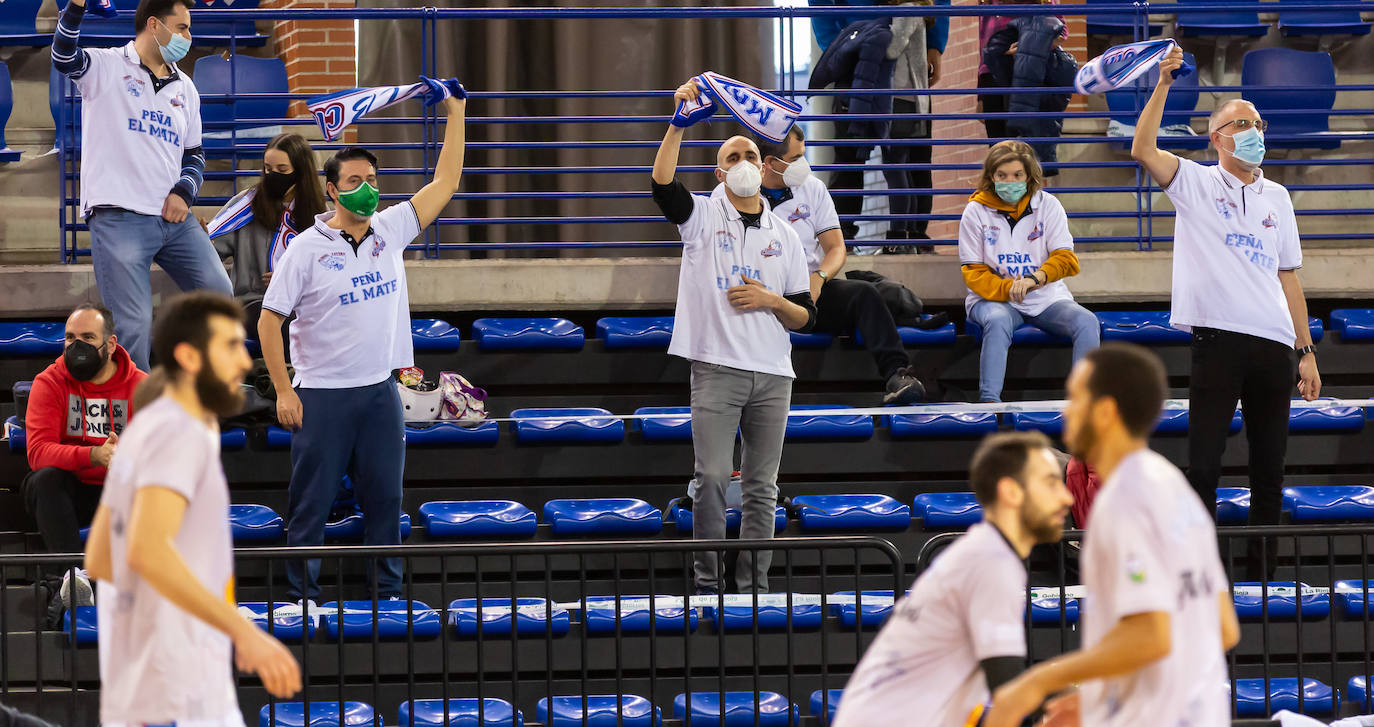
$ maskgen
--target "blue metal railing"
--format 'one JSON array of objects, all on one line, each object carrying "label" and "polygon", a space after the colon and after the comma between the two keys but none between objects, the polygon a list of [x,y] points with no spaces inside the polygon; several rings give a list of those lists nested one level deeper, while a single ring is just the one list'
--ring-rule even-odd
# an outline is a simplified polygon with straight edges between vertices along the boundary
[{"label": "blue metal railing", "polygon": [[[648,198],[646,176],[667,115],[613,115],[615,100],[671,98],[671,90],[552,90],[498,89],[473,91],[471,109],[480,111],[483,99],[535,100],[606,99],[607,115],[472,116],[467,122],[475,127],[545,125],[653,124],[653,135],[609,141],[470,141],[468,161],[481,164],[485,152],[497,150],[637,150],[642,163],[625,165],[625,154],[615,154],[614,163],[558,166],[469,166],[464,175],[512,178],[558,176],[558,191],[459,191],[454,201],[472,203],[516,201],[534,206],[566,200],[633,200],[634,207],[612,215],[531,214],[442,218],[413,247],[432,257],[446,250],[595,248],[654,249],[678,246],[676,240],[615,240],[614,226],[661,221]],[[421,73],[432,74],[436,68],[438,22],[523,19],[597,19],[651,17],[665,22],[694,18],[780,21],[781,96],[886,95],[971,96],[1025,93],[1072,93],[1072,88],[935,88],[919,91],[825,89],[812,91],[792,87],[797,71],[788,49],[811,40],[798,36],[793,21],[798,18],[919,16],[940,17],[978,17],[1002,15],[1131,16],[1135,40],[1147,37],[1150,15],[1241,11],[1265,13],[1315,9],[1310,3],[1284,1],[1211,4],[1137,3],[1078,5],[916,6],[895,7],[561,8],[550,7],[275,10],[195,10],[196,21],[255,20],[321,21],[347,19],[362,21],[420,20],[419,55]],[[1132,243],[1142,250],[1172,238],[1154,232],[1154,220],[1173,218],[1173,211],[1153,209],[1154,195],[1160,189],[1124,154],[1119,160],[1050,162],[1045,168],[1078,174],[1077,184],[1052,189],[1057,195],[1131,195],[1132,201],[1119,210],[1070,210],[1070,220],[1111,222],[1110,234],[1078,235],[1077,243]],[[78,244],[78,235],[87,229],[80,219],[77,141],[80,100],[69,87],[57,120],[60,152],[62,259],[69,262],[90,253]],[[211,150],[213,160],[228,160],[230,169],[207,171],[206,182],[230,182],[233,188],[260,173],[255,169],[266,140],[237,137],[243,126],[311,126],[310,118],[255,118],[205,124],[205,132],[230,132],[232,146]],[[433,109],[420,115],[361,119],[359,126],[420,127],[420,140],[369,144],[377,152],[418,151],[421,165],[383,168],[382,176],[430,176],[438,153],[443,128]],[[591,240],[536,239],[496,242],[471,239],[465,242],[441,241],[441,228],[478,236],[480,230],[518,226],[595,225],[604,233]],[[1348,130],[1323,134],[1323,139],[1358,146],[1308,159],[1272,159],[1265,166],[1312,168],[1370,165],[1374,158],[1349,156],[1350,150],[1374,140],[1374,130]],[[988,138],[807,138],[809,147],[929,146],[937,149],[986,146]],[[977,121],[1014,119],[1015,113],[944,113],[868,115],[804,114],[802,122],[870,120]],[[818,172],[901,170],[974,173],[982,164],[941,162],[925,164],[815,164]],[[837,198],[918,194],[939,198],[969,194],[967,177],[956,186],[928,189],[832,190]],[[232,69],[229,93],[202,95],[203,105],[249,101],[300,101],[312,93],[236,93]],[[1024,140],[1090,148],[1104,144],[1119,151],[1130,143],[1130,138],[1083,134],[1055,137],[1028,137]],[[1318,113],[1343,120],[1374,116],[1372,108],[1268,110],[1264,115],[1274,119]],[[577,191],[577,176],[615,174],[633,181],[631,190]],[[1374,215],[1374,209],[1305,204],[1297,212],[1302,219]],[[937,211],[929,214],[843,215],[843,221],[951,221],[960,215]],[[1368,192],[1374,184],[1296,184],[1287,185],[1292,192]],[[1084,174],[1129,169],[1135,174],[1132,183],[1084,186]],[[1352,230],[1302,235],[1305,241],[1374,240],[1374,232]],[[1049,119],[1091,121],[1120,116],[1121,112],[1087,110],[1040,114]],[[1319,10],[1374,12],[1374,1],[1324,3]],[[1243,86],[1209,86],[1198,89],[1215,95],[1244,93]],[[1337,85],[1340,94],[1374,92],[1374,84]],[[1270,144],[1304,140],[1306,136],[1270,134]],[[714,148],[719,141],[692,139],[684,148]],[[682,165],[683,174],[707,173],[712,166]],[[222,204],[228,197],[206,195],[200,204]],[[919,240],[923,244],[956,244],[954,239]],[[1175,112],[1170,115],[1208,116],[1208,111]],[[404,200],[409,194],[387,193],[384,200]],[[328,151],[345,145],[320,143],[313,147]],[[1310,90],[1305,85],[1265,90]],[[712,137],[734,132],[707,131]],[[231,37],[230,53],[238,51]]]}]

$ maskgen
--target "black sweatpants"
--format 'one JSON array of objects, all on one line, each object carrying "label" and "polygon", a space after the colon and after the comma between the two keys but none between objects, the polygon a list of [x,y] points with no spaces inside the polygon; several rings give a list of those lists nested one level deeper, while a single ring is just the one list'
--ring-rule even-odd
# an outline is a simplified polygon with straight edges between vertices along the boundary
[{"label": "black sweatpants", "polygon": [[839,335],[848,334],[856,330],[862,333],[865,345],[873,356],[881,376],[885,380],[899,369],[909,365],[910,361],[898,334],[894,320],[875,285],[866,281],[843,279],[831,279],[822,286],[817,305],[817,316],[813,331]]},{"label": "black sweatpants", "polygon": [[[929,145],[882,146],[883,164],[931,164],[933,147]],[[910,171],[902,170],[884,170],[885,181],[889,189],[932,189],[933,179],[931,170]],[[890,195],[889,200],[890,214],[931,214],[933,207],[933,198],[928,195]],[[929,239],[927,232],[928,220],[893,220],[888,239]],[[899,120],[893,122],[889,138],[900,139],[930,138],[930,121]],[[913,102],[894,98],[894,113],[908,114],[917,112],[917,105]]]},{"label": "black sweatpants", "polygon": [[[1009,104],[1009,96],[997,94],[979,94],[982,105],[981,113],[1007,113]],[[1007,136],[1006,131],[1007,120],[1003,118],[997,119],[984,119],[983,121],[988,139],[999,139]],[[1000,86],[991,74],[982,74],[978,77],[977,88],[995,88]]]},{"label": "black sweatpants", "polygon": [[[1191,352],[1188,479],[1210,513],[1216,514],[1216,492],[1230,423],[1239,399],[1249,451],[1249,473],[1251,492],[1249,525],[1274,525],[1280,522],[1290,403],[1296,377],[1296,353],[1291,346],[1255,336],[1209,328],[1194,328]],[[1269,539],[1265,567],[1261,568],[1261,544],[1257,539],[1248,545],[1244,581],[1271,577],[1275,567],[1275,543]]]},{"label": "black sweatpants", "polygon": [[[829,188],[833,190],[864,190],[864,168],[860,166],[850,170],[832,172]],[[872,151],[872,147],[836,146],[833,150],[833,164],[865,165]],[[833,196],[837,214],[843,217],[861,214],[864,196],[860,195]],[[841,224],[841,230],[845,240],[855,240],[858,234],[857,222],[845,219]]]},{"label": "black sweatpants", "polygon": [[[99,505],[103,487],[82,482],[71,472],[55,467],[45,467],[27,474],[21,486],[27,512],[36,520],[46,551],[53,553],[82,553],[84,548],[79,532],[82,527],[89,526]],[[65,570],[57,566],[47,566],[48,574],[59,576]]]}]

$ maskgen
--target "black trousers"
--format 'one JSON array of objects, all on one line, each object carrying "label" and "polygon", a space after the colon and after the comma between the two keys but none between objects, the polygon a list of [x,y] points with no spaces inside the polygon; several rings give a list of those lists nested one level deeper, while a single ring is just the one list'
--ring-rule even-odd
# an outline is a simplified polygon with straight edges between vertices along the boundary
[{"label": "black trousers", "polygon": [[838,335],[848,334],[856,330],[862,333],[865,345],[873,356],[882,378],[886,380],[900,368],[908,366],[910,362],[897,330],[894,320],[875,285],[865,281],[842,279],[832,279],[823,284],[817,304],[817,317],[813,331]]},{"label": "black trousers", "polygon": [[[831,174],[829,188],[841,190],[862,190],[864,186],[864,169],[860,167],[855,169],[835,172]],[[836,146],[833,150],[833,163],[864,165],[872,151],[872,147]],[[863,195],[845,195],[833,197],[837,214],[843,217],[857,215],[862,211]],[[841,230],[845,240],[854,240],[858,234],[856,221],[846,220],[841,222]],[[848,124],[837,122],[836,138],[843,138],[838,130],[839,126]]]},{"label": "black trousers", "polygon": [[[1188,479],[1209,512],[1216,516],[1216,494],[1227,437],[1237,400],[1241,402],[1245,433],[1249,450],[1249,473],[1251,492],[1249,525],[1272,525],[1280,522],[1290,403],[1296,377],[1296,353],[1291,346],[1254,336],[1208,328],[1194,328],[1191,353]],[[1257,539],[1248,545],[1245,580],[1269,579],[1275,568],[1275,543],[1269,538],[1267,552]]]},{"label": "black trousers", "polygon": [[[933,147],[929,145],[904,146],[882,146],[883,164],[931,164]],[[884,174],[888,189],[930,189],[934,186],[931,170],[914,171],[885,170]],[[931,214],[933,207],[933,198],[928,195],[893,195],[888,197],[891,214]],[[888,239],[929,239],[927,232],[928,220],[893,220]],[[900,120],[893,122],[889,138],[899,139],[930,138],[930,121]],[[917,112],[917,105],[913,102],[894,98],[894,113],[908,114]]]},{"label": "black trousers", "polygon": [[[994,95],[989,94],[978,96],[982,103],[982,113],[1005,113],[1008,109],[1009,97],[1005,95]],[[1006,136],[1006,119],[984,119],[983,123],[986,131],[986,136],[990,139],[998,139]],[[994,88],[999,86],[992,74],[982,74],[978,77],[977,88]]]},{"label": "black trousers", "polygon": [[[98,507],[103,487],[83,483],[71,472],[55,467],[47,467],[28,473],[21,486],[27,512],[36,520],[46,551],[53,553],[82,553],[84,548],[79,531],[90,524]],[[59,566],[45,566],[48,575],[59,577],[65,569]]]}]

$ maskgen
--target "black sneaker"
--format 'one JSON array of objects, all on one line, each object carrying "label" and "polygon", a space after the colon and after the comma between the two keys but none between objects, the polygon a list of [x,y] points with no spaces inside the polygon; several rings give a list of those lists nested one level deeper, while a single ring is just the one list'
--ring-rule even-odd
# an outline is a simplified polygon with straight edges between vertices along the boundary
[{"label": "black sneaker", "polygon": [[883,403],[887,405],[891,404],[901,406],[909,405],[924,400],[926,393],[924,387],[918,379],[914,377],[910,366],[898,370],[889,377],[886,383],[886,392],[883,398]]}]

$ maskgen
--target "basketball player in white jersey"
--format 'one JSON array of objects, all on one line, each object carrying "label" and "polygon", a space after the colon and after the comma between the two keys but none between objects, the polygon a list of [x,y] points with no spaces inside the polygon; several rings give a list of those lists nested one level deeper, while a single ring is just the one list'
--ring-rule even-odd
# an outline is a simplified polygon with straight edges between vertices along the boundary
[{"label": "basketball player in white jersey", "polygon": [[164,376],[152,377],[165,388],[127,427],[109,471],[87,545],[85,565],[91,577],[101,581],[98,627],[101,656],[100,722],[106,727],[175,723],[182,727],[243,727],[230,659],[236,658],[240,669],[259,675],[269,694],[287,697],[301,689],[299,667],[288,649],[238,613],[234,595],[233,559],[227,484],[220,459],[218,417],[238,413],[243,403],[242,382],[252,363],[244,346],[245,333],[239,304],[223,294],[199,292],[180,296],[163,305],[153,336],[153,352]]},{"label": "basketball player in white jersey", "polygon": [[1176,466],[1146,446],[1167,394],[1164,368],[1155,355],[1138,346],[1113,342],[1088,354],[1074,368],[1069,378],[1064,439],[1070,450],[1094,468],[1105,481],[1093,503],[1084,550],[1083,648],[1037,665],[997,690],[984,727],[1013,727],[1048,696],[1082,682],[1082,688],[1049,702],[1045,724],[1054,726],[1137,727],[1144,725],[1203,727],[1230,726],[1225,653],[1239,641],[1239,628],[1211,517]]},{"label": "basketball player in white jersey", "polygon": [[933,727],[963,727],[972,712],[980,710],[991,691],[1024,669],[1027,572],[1024,561],[1035,544],[1059,541],[1072,500],[1046,437],[1038,432],[993,434],[982,441],[970,466],[970,483],[984,511],[984,521],[972,526],[919,577],[868,650],[847,685],[836,716],[835,727],[868,727],[872,725],[917,724]]}]

